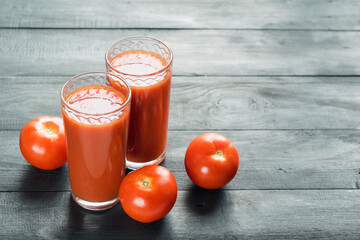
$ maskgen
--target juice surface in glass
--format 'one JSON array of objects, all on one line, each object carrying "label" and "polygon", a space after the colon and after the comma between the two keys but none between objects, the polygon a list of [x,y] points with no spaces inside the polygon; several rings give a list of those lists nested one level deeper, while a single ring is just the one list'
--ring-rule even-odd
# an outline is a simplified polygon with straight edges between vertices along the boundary
[{"label": "juice surface in glass", "polygon": [[109,113],[118,109],[123,105],[126,99],[121,93],[109,87],[103,86],[87,86],[78,89],[68,95],[65,101],[67,105],[76,111],[90,115],[95,117],[82,117],[81,114],[74,114],[63,109],[63,116],[67,140],[69,177],[72,191],[77,197],[83,200],[91,202],[104,202],[116,198],[118,194],[120,184],[125,174],[125,154],[129,115],[129,111],[124,111],[119,114],[114,113],[113,115],[101,118],[102,114]]},{"label": "juice surface in glass", "polygon": [[[159,74],[158,72],[166,67],[167,63],[161,56],[154,53],[140,50],[134,50],[121,53],[112,59],[110,63],[111,67],[119,73],[124,73],[123,78],[130,86],[132,92],[130,121],[127,151],[127,161],[137,163],[142,163],[152,161],[161,158],[160,163],[165,155],[167,136],[170,98],[171,74],[171,68]],[[111,82],[111,85],[117,89],[116,82]]]}]

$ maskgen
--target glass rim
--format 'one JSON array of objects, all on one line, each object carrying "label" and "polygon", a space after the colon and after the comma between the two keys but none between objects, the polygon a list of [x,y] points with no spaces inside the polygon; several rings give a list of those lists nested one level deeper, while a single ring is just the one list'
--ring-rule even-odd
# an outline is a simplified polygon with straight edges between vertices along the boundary
[{"label": "glass rim", "polygon": [[[131,99],[132,94],[131,89],[128,83],[117,76],[111,73],[103,72],[86,72],[84,73],[78,74],[72,77],[66,81],[61,89],[60,93],[61,99],[61,103],[68,109],[75,113],[87,116],[103,116],[110,115],[122,110],[123,109],[128,105]],[[79,77],[83,76],[86,75],[105,75],[105,76],[109,75],[116,78],[125,84],[126,88],[127,88],[129,93],[127,98],[125,102],[118,108],[112,111],[99,114],[91,114],[79,111],[69,106],[65,99],[64,98],[64,89],[70,82]],[[110,87],[113,90],[121,93],[120,91],[114,88]],[[100,86],[98,85],[92,85],[95,86]]]},{"label": "glass rim", "polygon": [[[159,40],[151,37],[141,36],[133,36],[129,37],[123,38],[115,42],[109,47],[108,48],[105,53],[105,61],[107,66],[108,66],[114,71],[120,74],[128,76],[144,77],[156,75],[167,70],[171,67],[173,60],[173,53],[172,51],[166,44]],[[120,42],[128,40],[132,40],[130,39],[143,39],[152,40],[157,42],[161,44],[168,50],[170,54],[170,58],[168,62],[164,67],[157,71],[152,73],[146,74],[130,74],[119,71],[112,66],[107,57],[109,54],[109,52],[112,47]]]}]

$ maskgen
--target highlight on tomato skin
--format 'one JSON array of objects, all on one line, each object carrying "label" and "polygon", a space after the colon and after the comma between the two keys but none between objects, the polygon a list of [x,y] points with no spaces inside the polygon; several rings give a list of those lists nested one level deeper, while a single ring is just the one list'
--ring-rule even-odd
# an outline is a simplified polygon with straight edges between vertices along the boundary
[{"label": "highlight on tomato skin", "polygon": [[187,149],[184,160],[185,168],[188,175],[192,182],[198,186],[207,189],[217,189],[222,187],[229,183],[235,176],[237,172],[239,164],[239,154],[234,144],[229,139],[222,135],[217,133],[206,133],[198,136],[192,140]]},{"label": "highlight on tomato skin", "polygon": [[67,161],[66,150],[65,132],[62,118],[50,116],[41,116],[30,121],[21,130],[19,138],[19,144],[20,150],[25,160],[35,167],[44,170],[54,170],[64,165]]},{"label": "highlight on tomato skin", "polygon": [[167,168],[157,165],[152,165],[150,166],[145,166],[134,171],[125,176],[120,186],[119,193],[119,198],[122,206],[127,215],[139,222],[147,223],[156,221],[167,215],[173,207],[177,198],[177,185],[175,177]]}]

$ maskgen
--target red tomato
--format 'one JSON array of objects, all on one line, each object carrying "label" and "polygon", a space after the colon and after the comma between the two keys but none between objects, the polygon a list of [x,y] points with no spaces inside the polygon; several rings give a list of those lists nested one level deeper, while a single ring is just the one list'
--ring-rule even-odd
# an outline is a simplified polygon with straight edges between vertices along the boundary
[{"label": "red tomato", "polygon": [[238,152],[234,144],[229,139],[222,135],[215,133],[206,133],[196,137],[189,145],[185,155],[185,167],[188,175],[194,184],[198,185],[200,187],[208,189],[216,189],[226,185],[228,183],[233,179],[237,172],[239,163],[239,157]]},{"label": "red tomato", "polygon": [[160,219],[170,212],[176,202],[177,194],[177,186],[175,178],[171,172],[164,167],[156,165],[149,165],[151,166],[146,166],[132,172],[125,176],[120,186],[119,197],[120,201],[125,212],[132,218],[140,222],[146,223],[155,221]]},{"label": "red tomato", "polygon": [[32,120],[23,127],[20,134],[20,149],[23,156],[31,165],[44,170],[52,170],[60,167],[67,161],[66,152],[66,144],[64,128],[62,119],[58,117],[42,116]]}]

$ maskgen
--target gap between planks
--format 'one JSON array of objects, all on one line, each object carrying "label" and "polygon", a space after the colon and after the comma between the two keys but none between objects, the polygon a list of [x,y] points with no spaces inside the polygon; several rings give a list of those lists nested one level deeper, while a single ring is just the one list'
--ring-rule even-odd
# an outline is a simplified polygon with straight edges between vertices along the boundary
[{"label": "gap between planks", "polygon": [[281,28],[221,28],[193,27],[195,28],[189,27],[190,28],[182,27],[178,27],[172,28],[166,27],[160,28],[162,27],[102,27],[98,28],[94,27],[0,27],[0,30],[12,30],[10,29],[17,30],[152,30],[156,31],[161,30],[167,31],[168,30],[174,31],[179,30],[179,31],[184,30],[194,31],[209,30],[224,30],[247,31],[295,31],[300,32],[298,31],[313,32],[360,32],[360,30],[346,29],[303,29]]},{"label": "gap between planks", "polygon": [[[264,78],[268,77],[289,78],[317,78],[315,77],[324,78],[338,78],[340,77],[345,78],[349,78],[360,77],[360,74],[336,75],[332,74],[332,75],[282,75],[275,74],[259,75],[253,74],[255,75],[240,75],[242,74],[236,75],[232,74],[226,75],[203,74],[202,74],[172,74],[172,77],[187,77],[191,78],[200,77],[209,77],[220,78],[224,77],[233,78],[231,77],[237,78],[235,77],[242,78]],[[67,74],[61,75],[60,74],[50,75],[45,74],[43,75],[35,75],[28,74],[24,75],[0,75],[0,78],[9,78],[30,77],[73,77],[74,75]],[[44,83],[47,84],[53,84],[50,82],[48,83]]]},{"label": "gap between planks", "polygon": [[[169,129],[168,132],[211,132],[209,131],[218,132],[245,132],[268,131],[359,131],[360,129],[356,128],[325,128],[321,129],[321,128],[316,129],[308,128],[304,128],[300,129]],[[9,131],[7,132],[15,131],[19,131],[22,129],[14,129],[8,128],[10,129],[0,129],[0,132],[4,132]]]},{"label": "gap between planks", "polygon": [[[294,188],[284,189],[272,188],[274,189],[269,188],[265,188],[243,189],[203,189],[198,188],[194,189],[179,189],[176,191],[181,192],[232,192],[239,191],[243,192],[258,191],[283,191],[281,192],[290,191],[360,191],[360,189],[358,188]],[[34,190],[27,191],[11,190],[0,190],[0,194],[3,193],[56,193],[67,193],[65,192],[71,193],[71,190],[55,190],[57,191],[51,190],[47,191],[43,190],[34,191]]]}]

